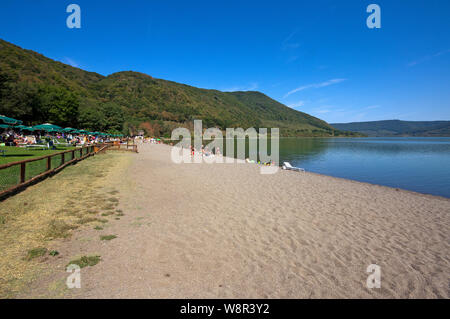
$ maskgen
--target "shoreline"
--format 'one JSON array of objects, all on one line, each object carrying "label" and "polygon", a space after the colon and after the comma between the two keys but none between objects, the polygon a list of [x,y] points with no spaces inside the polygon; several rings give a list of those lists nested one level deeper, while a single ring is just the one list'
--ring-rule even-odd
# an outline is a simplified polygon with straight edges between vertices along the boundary
[{"label": "shoreline", "polygon": [[[443,196],[424,193],[414,191],[401,188],[388,186],[386,185],[378,184],[362,181],[355,180],[343,177],[334,176],[315,172],[310,171],[306,170],[305,172],[291,172],[299,174],[305,173],[314,174],[320,176],[331,178],[338,179],[346,181],[358,183],[387,188],[393,190],[398,191],[420,195],[426,197],[435,198],[448,201],[450,202],[450,198],[445,197]],[[233,160],[235,161],[232,163],[211,163],[211,165],[217,164],[232,165],[237,164],[241,164],[263,165],[256,163],[248,163],[243,160],[238,159],[234,157]],[[159,144],[172,148],[176,146],[174,145],[172,146],[164,143],[165,144]],[[280,171],[283,171],[281,163],[278,166]],[[228,156],[220,155],[221,157],[226,158],[232,158]],[[191,163],[194,164],[210,164],[203,162],[201,163]],[[146,145],[147,144],[142,144],[139,146]],[[237,161],[242,161],[240,163]]]}]

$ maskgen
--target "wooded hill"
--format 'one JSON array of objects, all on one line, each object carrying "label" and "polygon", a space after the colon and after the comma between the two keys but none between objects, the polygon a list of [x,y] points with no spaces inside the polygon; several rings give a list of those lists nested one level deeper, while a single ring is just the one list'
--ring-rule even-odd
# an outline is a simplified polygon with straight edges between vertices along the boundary
[{"label": "wooded hill", "polygon": [[97,73],[89,72],[52,60],[32,51],[23,49],[6,41],[0,40],[0,113],[5,115],[23,120],[27,125],[48,122],[62,126],[76,127],[93,131],[118,132],[132,134],[143,128],[148,135],[169,136],[173,128],[182,126],[191,128],[193,119],[202,119],[205,127],[218,127],[222,129],[229,127],[268,127],[278,127],[282,136],[351,136],[360,134],[339,131],[320,119],[292,109],[259,92],[250,91],[242,92],[223,92],[216,90],[201,89],[187,85],[155,78],[145,74],[130,71],[114,73],[106,77]]},{"label": "wooded hill", "polygon": [[383,136],[387,137],[392,136],[392,137],[399,136],[435,137],[444,136],[450,136],[450,121],[412,121],[390,120],[385,120],[383,121],[360,122],[346,123],[340,123],[330,124],[334,127],[341,130],[345,130],[357,132],[371,136]]}]

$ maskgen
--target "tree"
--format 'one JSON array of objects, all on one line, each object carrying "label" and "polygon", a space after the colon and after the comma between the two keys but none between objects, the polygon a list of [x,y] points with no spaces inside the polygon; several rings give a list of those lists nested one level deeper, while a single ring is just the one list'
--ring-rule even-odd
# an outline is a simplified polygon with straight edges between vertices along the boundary
[{"label": "tree", "polygon": [[76,127],[79,113],[79,99],[76,94],[62,87],[48,86],[43,85],[39,87],[37,94],[37,101],[39,102],[34,105],[34,114],[36,118],[61,126],[67,126]]},{"label": "tree", "polygon": [[122,131],[124,122],[124,113],[121,107],[115,103],[111,102],[106,102],[101,107],[101,111],[103,114],[104,119],[103,126],[103,131]]}]

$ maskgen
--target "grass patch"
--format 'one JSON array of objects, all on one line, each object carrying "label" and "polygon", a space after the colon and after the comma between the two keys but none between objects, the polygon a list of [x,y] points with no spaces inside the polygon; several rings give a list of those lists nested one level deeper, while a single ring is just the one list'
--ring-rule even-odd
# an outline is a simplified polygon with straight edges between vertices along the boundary
[{"label": "grass patch", "polygon": [[37,247],[39,248],[36,248],[28,250],[27,255],[25,258],[28,262],[29,261],[35,258],[44,256],[47,252],[47,249],[42,247]]},{"label": "grass patch", "polygon": [[115,205],[113,204],[108,204],[104,206],[103,205],[103,210],[113,210],[115,209]]},{"label": "grass patch", "polygon": [[49,252],[49,255],[54,257],[60,254],[59,253],[59,252],[55,250],[53,250]]},{"label": "grass patch", "polygon": [[28,149],[17,147],[11,146],[1,146],[0,150],[6,150],[5,157],[1,156],[0,159],[0,165],[12,162],[20,161],[48,155],[60,152],[67,150],[75,149],[75,147],[59,147],[55,150],[46,150]]},{"label": "grass patch", "polygon": [[105,219],[98,219],[97,221],[101,223],[106,223],[109,221]]},{"label": "grass patch", "polygon": [[115,198],[116,197],[112,197],[108,199],[110,202],[117,203],[119,202],[119,199]]},{"label": "grass patch", "polygon": [[50,222],[46,232],[45,233],[45,237],[48,239],[62,238],[66,238],[70,236],[70,230],[76,229],[78,227],[76,226],[67,224],[67,223],[62,220],[57,220],[55,219],[51,221]]},{"label": "grass patch", "polygon": [[100,240],[111,240],[117,238],[117,236],[115,235],[102,235],[101,237],[100,235]]},{"label": "grass patch", "polygon": [[97,226],[93,228],[95,229],[93,230],[103,230],[103,227]]},{"label": "grass patch", "polygon": [[101,261],[101,256],[95,255],[91,256],[82,256],[81,258],[70,261],[67,265],[66,268],[70,265],[73,264],[77,265],[81,268],[83,268],[87,266],[93,266],[97,264]]},{"label": "grass patch", "polygon": [[6,217],[1,215],[0,216],[0,225],[2,225],[6,224]]},{"label": "grass patch", "polygon": [[109,216],[115,213],[112,211],[109,212],[106,212],[101,214],[101,216]]},{"label": "grass patch", "polygon": [[92,222],[98,221],[98,219],[94,217],[83,217],[76,222],[79,224],[86,224]]}]

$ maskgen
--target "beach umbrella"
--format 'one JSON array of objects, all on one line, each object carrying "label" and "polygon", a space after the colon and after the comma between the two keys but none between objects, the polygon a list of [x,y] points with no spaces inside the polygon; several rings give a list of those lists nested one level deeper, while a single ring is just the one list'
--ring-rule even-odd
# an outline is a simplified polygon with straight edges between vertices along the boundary
[{"label": "beach umbrella", "polygon": [[15,128],[22,130],[20,131],[26,130],[30,131],[34,131],[36,129],[31,128],[33,127],[23,125],[20,125],[12,127]]},{"label": "beach umbrella", "polygon": [[5,128],[9,128],[12,126],[5,124],[0,124],[0,128],[7,129]]},{"label": "beach umbrella", "polygon": [[46,124],[37,125],[32,127],[36,130],[43,130],[49,132],[59,132],[63,129],[59,126],[48,123],[44,123]]},{"label": "beach umbrella", "polygon": [[70,133],[77,131],[77,130],[73,128],[68,127],[61,130],[63,131],[61,132]]},{"label": "beach umbrella", "polygon": [[24,123],[20,120],[18,120],[4,116],[5,115],[0,115],[0,121],[2,121],[7,124],[18,125],[16,124],[21,124]]},{"label": "beach umbrella", "polygon": [[82,134],[86,134],[87,132],[88,131],[81,129],[83,130],[78,130],[78,133]]},{"label": "beach umbrella", "polygon": [[21,128],[21,130],[34,131],[35,129],[33,127],[27,126],[25,126]]}]

